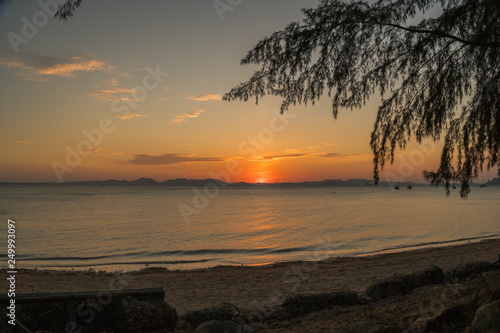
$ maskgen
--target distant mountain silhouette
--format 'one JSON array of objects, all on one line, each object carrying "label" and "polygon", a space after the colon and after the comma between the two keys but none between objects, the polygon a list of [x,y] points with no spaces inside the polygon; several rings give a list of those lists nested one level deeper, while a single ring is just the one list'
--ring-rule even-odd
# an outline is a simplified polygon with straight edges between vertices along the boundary
[{"label": "distant mountain silhouette", "polygon": [[346,181],[338,179],[337,180],[331,179],[320,181],[308,181],[295,183],[291,182],[265,183],[253,183],[241,182],[228,184],[219,180],[209,179],[190,179],[182,178],[167,180],[160,182],[150,178],[143,178],[145,177],[132,181],[111,179],[102,181],[89,181],[67,182],[63,184],[92,185],[92,184],[101,185],[125,185],[148,186],[169,186],[173,187],[180,186],[204,186],[209,183],[214,182],[230,187],[247,187],[251,186],[266,187],[348,187],[373,185],[375,181],[366,179],[351,179]]},{"label": "distant mountain silhouette", "polygon": [[138,179],[131,182],[130,182],[131,184],[142,185],[156,185],[160,184],[155,180],[150,178],[143,178],[145,177]]},{"label": "distant mountain silhouette", "polygon": [[[229,183],[214,179],[187,179],[185,178],[171,179],[160,182],[150,178],[143,177],[133,181],[109,179],[110,180],[75,181],[60,183],[49,183],[51,182],[35,183],[0,182],[0,184],[43,184],[66,185],[100,185],[123,186],[155,186],[178,187],[202,187],[210,183],[216,183],[223,187],[359,187],[374,186],[374,181],[370,179],[351,179],[347,180],[335,179],[329,179],[321,181],[288,182],[266,183],[251,183],[245,182]],[[410,184],[414,186],[429,186],[428,183],[401,182],[395,183],[379,182],[380,186],[406,186]],[[486,183],[486,185],[500,185],[500,178],[494,178]],[[480,185],[473,182],[471,185]]]},{"label": "distant mountain silhouette", "polygon": [[168,180],[165,181],[159,184],[169,186],[203,186],[209,183],[213,182],[217,182],[217,183],[226,185],[227,183],[223,182],[219,180],[209,179],[194,179],[178,178],[180,179]]},{"label": "distant mountain silhouette", "polygon": [[500,185],[500,178],[493,178],[493,179],[487,182],[486,185]]},{"label": "distant mountain silhouette", "polygon": [[338,179],[334,180],[335,179],[329,179],[321,181],[308,181],[297,183],[286,182],[282,183],[274,183],[270,185],[279,186],[304,187],[348,187],[363,186],[367,186],[374,185],[374,181],[366,179],[350,179],[346,181]]},{"label": "distant mountain silhouette", "polygon": [[224,183],[218,180],[208,179],[190,179],[182,178],[170,180],[159,182],[153,179],[144,177],[133,181],[123,180],[115,180],[113,179],[101,181],[100,180],[90,181],[85,181],[65,182],[61,184],[80,185],[113,185],[136,186],[173,186],[171,187],[180,186],[203,186],[211,182]]},{"label": "distant mountain silhouette", "polygon": [[[356,187],[373,186],[375,181],[367,179],[352,179],[346,180],[336,179],[329,179],[321,181],[289,182],[265,183],[250,183],[246,182],[228,183],[214,179],[187,179],[185,178],[171,179],[160,182],[150,178],[143,177],[133,181],[112,179],[106,180],[76,181],[71,181],[60,183],[52,183],[48,182],[38,183],[30,183],[34,184],[75,185],[100,185],[123,186],[157,186],[180,187],[201,187],[214,182],[223,187]],[[28,183],[8,182],[3,182],[6,184],[26,184]]]}]

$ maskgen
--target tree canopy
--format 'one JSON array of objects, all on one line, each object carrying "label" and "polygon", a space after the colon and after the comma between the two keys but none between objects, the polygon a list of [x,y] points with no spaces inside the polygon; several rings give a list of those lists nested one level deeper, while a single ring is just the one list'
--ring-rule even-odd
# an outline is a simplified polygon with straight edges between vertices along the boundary
[{"label": "tree canopy", "polygon": [[380,0],[372,4],[362,1],[321,0],[317,8],[303,10],[305,17],[303,21],[290,23],[287,27],[258,42],[242,60],[241,64],[257,64],[261,67],[248,79],[223,96],[226,101],[256,99],[268,95],[282,96],[281,112],[298,103],[314,103],[326,92],[331,99],[334,118],[341,108],[361,108],[373,94],[378,94],[382,97],[370,143],[374,156],[374,178],[378,183],[380,171],[388,160],[393,164],[396,148],[404,149],[412,136],[419,142],[427,136],[437,141],[443,136],[444,145],[437,171],[424,171],[424,175],[432,184],[445,184],[448,194],[450,182],[457,181],[461,183],[461,196],[466,197],[470,190],[469,184],[483,168],[497,168],[500,176],[500,3],[496,0]]},{"label": "tree canopy", "polygon": [[83,0],[66,0],[66,2],[61,5],[60,5],[58,10],[55,14],[54,17],[61,19],[66,20],[70,17],[73,16],[73,12],[81,5],[82,1]]},{"label": "tree canopy", "polygon": [[[317,8],[303,10],[305,17],[302,22],[295,22],[257,43],[242,60],[240,64],[256,64],[262,66],[248,79],[223,96],[226,101],[256,99],[269,94],[282,97],[281,112],[285,112],[291,105],[314,103],[326,92],[332,101],[333,116],[337,117],[340,108],[361,108],[373,94],[380,94],[382,100],[371,137],[370,145],[374,155],[374,180],[378,182],[380,172],[387,161],[393,164],[396,148],[404,149],[413,136],[418,142],[427,137],[444,142],[440,163],[437,171],[424,171],[424,176],[433,184],[445,184],[448,194],[450,182],[461,182],[461,197],[466,197],[470,190],[468,185],[485,168],[497,168],[500,176],[500,0],[379,0],[371,3],[364,1],[321,0]],[[82,0],[66,0],[54,16],[66,20],[81,4]]]}]

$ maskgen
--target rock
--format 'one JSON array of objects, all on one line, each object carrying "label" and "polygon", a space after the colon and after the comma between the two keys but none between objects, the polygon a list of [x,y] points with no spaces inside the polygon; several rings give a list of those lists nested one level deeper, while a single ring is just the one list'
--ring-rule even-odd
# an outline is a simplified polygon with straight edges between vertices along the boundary
[{"label": "rock", "polygon": [[122,306],[124,309],[127,316],[127,320],[128,326],[138,330],[141,329],[166,328],[172,330],[177,326],[178,318],[176,310],[164,301],[158,304],[153,304],[147,301],[138,300],[134,298],[126,300],[122,301]]},{"label": "rock", "polygon": [[224,303],[220,306],[201,310],[189,311],[181,318],[188,323],[189,323],[190,327],[194,328],[198,326],[202,323],[213,321],[233,321],[235,320],[239,322],[239,320],[237,320],[240,316],[239,310],[233,305],[229,303]]},{"label": "rock", "polygon": [[483,277],[486,283],[488,291],[489,297],[490,302],[500,299],[500,270],[494,270],[496,271],[491,271],[483,273]]},{"label": "rock", "polygon": [[500,332],[500,300],[481,306],[476,312],[474,319],[471,325],[471,333],[496,333]]},{"label": "rock", "polygon": [[400,331],[393,327],[388,326],[382,323],[378,323],[367,321],[363,322],[360,322],[355,324],[346,330],[345,330],[341,333],[395,333]]},{"label": "rock", "polygon": [[332,306],[351,306],[361,303],[356,292],[352,291],[345,292],[338,292],[326,293],[311,295],[300,295],[289,297],[280,305],[284,308],[284,312],[291,318],[304,315],[313,311],[317,311],[328,308]]},{"label": "rock", "polygon": [[215,320],[211,321],[202,323],[196,328],[195,333],[247,333],[248,331],[242,326],[232,321],[224,320],[225,321]]},{"label": "rock", "polygon": [[433,266],[427,269],[410,274],[400,275],[396,275],[393,277],[380,283],[373,284],[366,290],[365,295],[374,300],[378,300],[399,295],[405,295],[417,288],[425,285],[443,283],[445,275],[442,269],[436,266]]},{"label": "rock", "polygon": [[491,263],[487,262],[482,262],[476,261],[478,262],[470,262],[460,265],[454,269],[450,271],[446,272],[445,276],[448,281],[455,282],[459,282],[473,279],[480,276],[483,271],[487,271],[491,267]]}]

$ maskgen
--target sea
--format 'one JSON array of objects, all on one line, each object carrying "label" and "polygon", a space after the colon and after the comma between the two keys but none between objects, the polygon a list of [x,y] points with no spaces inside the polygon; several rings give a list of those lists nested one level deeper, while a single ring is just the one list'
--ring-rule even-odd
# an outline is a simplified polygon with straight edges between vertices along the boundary
[{"label": "sea", "polygon": [[496,237],[500,235],[500,186],[473,187],[467,199],[460,198],[459,190],[454,190],[446,197],[444,187],[414,186],[411,190],[404,187],[398,190],[385,186],[347,187],[284,187],[262,186],[221,188],[216,186],[195,188],[187,187],[41,184],[1,184],[0,189],[0,251],[7,260],[7,225],[9,219],[15,222],[16,268],[112,271],[129,271],[152,267],[162,267],[170,269],[197,269],[225,265],[260,265],[278,262],[302,260],[317,260],[341,256],[362,256],[434,246],[450,245]]}]

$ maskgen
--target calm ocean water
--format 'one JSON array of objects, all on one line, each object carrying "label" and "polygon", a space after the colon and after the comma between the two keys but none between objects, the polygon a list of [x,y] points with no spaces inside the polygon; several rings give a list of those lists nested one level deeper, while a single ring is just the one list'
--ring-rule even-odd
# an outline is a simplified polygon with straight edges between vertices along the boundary
[{"label": "calm ocean water", "polygon": [[17,254],[17,268],[39,268],[115,270],[132,270],[152,266],[162,266],[170,269],[211,267],[216,265],[259,264],[280,261],[321,259],[333,256],[354,256],[392,249],[403,250],[413,247],[447,244],[498,236],[500,232],[500,187],[473,188],[468,200],[460,199],[458,190],[453,190],[449,198],[445,196],[443,188],[422,186],[396,191],[383,187],[331,188],[234,188],[224,189],[186,222],[179,209],[180,203],[192,207],[195,194],[191,188],[141,187],[86,185],[75,186],[45,185],[1,185],[0,189],[1,253],[6,253],[7,218],[16,221]]}]

